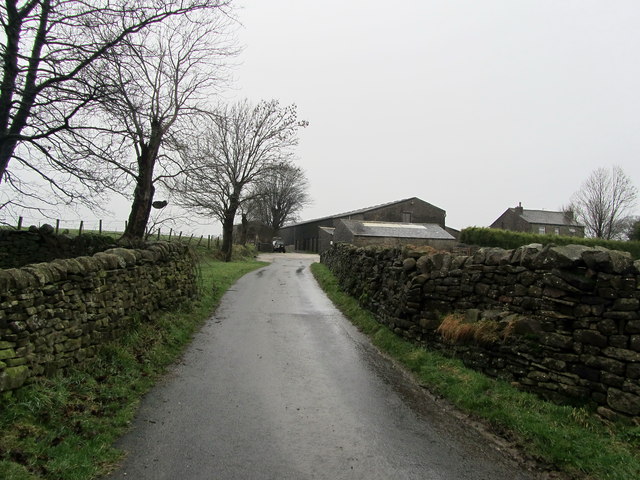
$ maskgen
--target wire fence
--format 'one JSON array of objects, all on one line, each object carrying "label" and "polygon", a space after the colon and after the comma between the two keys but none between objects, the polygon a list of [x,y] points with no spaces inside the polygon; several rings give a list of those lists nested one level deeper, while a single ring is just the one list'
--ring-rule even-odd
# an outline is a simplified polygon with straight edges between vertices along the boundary
[{"label": "wire fence", "polygon": [[[21,230],[26,230],[33,226],[39,228],[46,224],[51,226],[55,234],[64,234],[74,236],[86,234],[96,234],[120,237],[127,227],[127,221],[109,220],[105,221],[101,219],[91,220],[37,219],[26,219],[21,216],[11,222],[3,221],[5,227]],[[146,240],[178,241],[197,246],[205,246],[210,249],[220,247],[220,235],[208,235],[185,232],[181,230],[167,227],[163,228],[159,226],[146,233]]]}]

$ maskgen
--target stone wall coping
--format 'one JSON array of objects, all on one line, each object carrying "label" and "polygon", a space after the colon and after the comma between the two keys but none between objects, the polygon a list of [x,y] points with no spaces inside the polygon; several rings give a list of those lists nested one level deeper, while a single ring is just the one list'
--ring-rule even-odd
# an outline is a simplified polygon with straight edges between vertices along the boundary
[{"label": "stone wall coping", "polygon": [[65,279],[70,275],[85,275],[105,269],[109,270],[122,269],[139,264],[156,262],[170,258],[173,253],[182,252],[188,247],[180,243],[156,242],[142,249],[114,248],[88,256],[65,259],[56,259],[51,262],[30,264],[19,268],[0,269],[0,288],[5,290],[22,289],[30,287],[39,287]]}]

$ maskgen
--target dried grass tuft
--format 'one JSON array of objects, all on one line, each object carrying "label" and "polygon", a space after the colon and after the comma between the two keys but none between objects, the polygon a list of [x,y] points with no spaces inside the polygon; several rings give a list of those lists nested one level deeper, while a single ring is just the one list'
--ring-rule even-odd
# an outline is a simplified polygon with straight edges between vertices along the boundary
[{"label": "dried grass tuft", "polygon": [[436,331],[441,336],[445,343],[452,344],[462,344],[474,342],[480,344],[492,344],[502,339],[500,323],[486,319],[476,323],[466,323],[462,314],[450,314],[445,317]]},{"label": "dried grass tuft", "polygon": [[450,314],[445,316],[442,322],[436,331],[436,332],[440,334],[445,342],[451,344],[462,343],[466,340],[473,338],[473,324],[464,323],[463,317],[459,314]]}]

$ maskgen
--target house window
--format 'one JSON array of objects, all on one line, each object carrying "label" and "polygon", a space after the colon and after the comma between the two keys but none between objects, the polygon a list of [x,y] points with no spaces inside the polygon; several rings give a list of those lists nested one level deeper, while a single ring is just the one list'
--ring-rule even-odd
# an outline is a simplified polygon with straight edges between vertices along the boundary
[{"label": "house window", "polygon": [[403,212],[402,215],[402,222],[405,223],[411,223],[412,221],[412,216],[411,212]]},{"label": "house window", "polygon": [[544,226],[539,226],[538,229],[538,233],[544,235],[546,232],[546,230]]},{"label": "house window", "polygon": [[559,236],[560,234],[560,229],[557,227],[555,227],[554,232],[555,235]]}]

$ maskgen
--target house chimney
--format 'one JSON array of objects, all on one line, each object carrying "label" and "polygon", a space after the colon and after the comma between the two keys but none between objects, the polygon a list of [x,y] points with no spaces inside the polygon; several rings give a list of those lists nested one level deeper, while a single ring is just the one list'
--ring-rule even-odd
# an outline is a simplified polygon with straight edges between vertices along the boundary
[{"label": "house chimney", "polygon": [[524,214],[523,213],[523,208],[521,202],[519,202],[519,205],[515,208],[515,212],[520,215]]},{"label": "house chimney", "polygon": [[574,219],[574,211],[569,209],[570,210],[565,210],[564,213],[565,218],[568,222],[572,222]]}]

